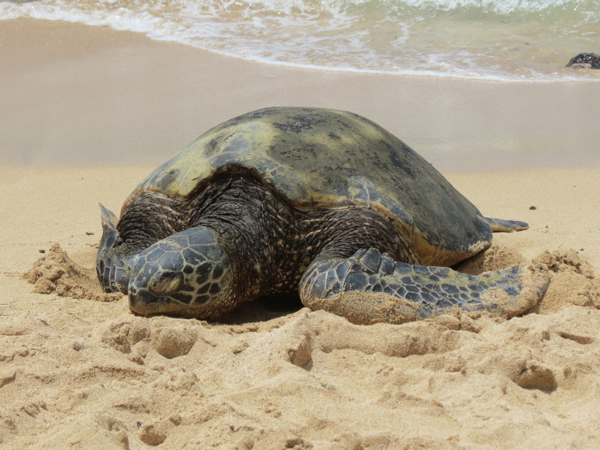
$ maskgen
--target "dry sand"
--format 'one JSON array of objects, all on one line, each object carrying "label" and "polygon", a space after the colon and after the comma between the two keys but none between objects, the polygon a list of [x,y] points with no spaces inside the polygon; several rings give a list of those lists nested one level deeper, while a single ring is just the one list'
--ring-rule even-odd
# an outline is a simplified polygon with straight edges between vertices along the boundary
[{"label": "dry sand", "polygon": [[[320,73],[264,66],[229,59],[174,44],[153,42],[134,34],[67,24],[20,20],[0,23],[0,58],[11,63],[0,66],[0,162],[0,445],[5,448],[128,448],[321,449],[600,449],[600,286],[595,276],[600,269],[600,201],[597,196],[600,167],[581,167],[598,155],[599,84],[521,85]],[[256,107],[283,104],[326,106],[352,110],[383,124],[433,162],[485,215],[529,221],[529,231],[496,235],[493,248],[460,268],[474,273],[534,260],[545,267],[553,279],[541,304],[527,315],[506,321],[483,317],[445,316],[429,321],[400,325],[357,326],[330,314],[306,310],[274,311],[272,305],[250,304],[221,324],[162,317],[142,318],[130,314],[126,298],[102,296],[94,280],[95,251],[101,232],[98,202],[116,211],[134,186],[160,161],[214,124]],[[75,264],[63,275],[52,262],[64,257],[51,243],[58,242]],[[46,258],[28,278],[46,280],[33,285],[22,277],[40,257]],[[511,171],[455,173],[498,166]],[[562,163],[572,167],[546,167]]]}]

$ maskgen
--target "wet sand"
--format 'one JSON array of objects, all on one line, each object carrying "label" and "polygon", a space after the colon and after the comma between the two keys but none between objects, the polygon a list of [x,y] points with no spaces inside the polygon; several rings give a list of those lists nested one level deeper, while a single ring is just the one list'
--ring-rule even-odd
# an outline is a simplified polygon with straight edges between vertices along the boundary
[{"label": "wet sand", "polygon": [[[600,310],[598,274],[600,267],[600,201],[597,196],[600,173],[597,156],[599,106],[597,84],[579,83],[529,85],[317,72],[253,64],[170,43],[154,42],[133,33],[28,19],[0,23],[0,64],[0,212],[0,442],[3,448],[115,448],[334,449],[505,449],[598,448],[600,444]],[[159,163],[215,124],[249,110],[272,105],[324,106],[355,111],[385,126],[433,163],[484,215],[528,221],[529,231],[495,235],[494,246],[471,265],[478,271],[543,260],[551,279],[547,295],[531,313],[508,320],[465,315],[403,325],[355,326],[336,316],[304,309],[276,312],[264,305],[249,305],[222,323],[131,315],[126,297],[83,299],[76,289],[45,294],[21,277],[41,257],[48,258],[37,268],[58,287],[64,277],[51,243],[59,243],[94,290],[94,258],[100,234],[99,201],[116,212],[132,189]]]},{"label": "wet sand", "polygon": [[0,81],[0,162],[15,164],[108,165],[157,164],[213,126],[239,114],[267,106],[314,106],[352,111],[375,121],[410,145],[443,172],[508,170],[531,167],[560,166],[578,167],[587,164],[600,164],[598,151],[600,106],[597,100],[599,82],[547,83],[508,83],[303,70],[249,62],[174,43],[152,41],[142,35],[108,28],[29,19],[0,21]]}]

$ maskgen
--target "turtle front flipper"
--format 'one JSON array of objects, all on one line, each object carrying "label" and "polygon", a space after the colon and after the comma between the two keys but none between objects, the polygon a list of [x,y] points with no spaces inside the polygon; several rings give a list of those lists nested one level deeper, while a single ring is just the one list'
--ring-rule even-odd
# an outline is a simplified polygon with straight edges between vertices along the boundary
[{"label": "turtle front flipper", "polygon": [[105,292],[118,292],[127,293],[127,288],[128,278],[125,258],[119,251],[119,247],[122,243],[116,225],[118,221],[115,215],[109,210],[100,204],[102,225],[103,233],[99,245],[96,262],[96,269],[98,278],[102,287]]},{"label": "turtle front flipper", "polygon": [[314,310],[323,309],[346,318],[356,324],[370,324],[379,322],[402,323],[460,311],[465,312],[484,311],[507,318],[522,314],[537,304],[547,288],[548,278],[544,274],[520,267],[504,269],[475,276],[457,272],[449,268],[412,265],[395,261],[385,254],[381,255],[377,249],[358,250],[351,258],[318,258],[309,267],[301,280],[300,289],[301,298],[304,305]]}]

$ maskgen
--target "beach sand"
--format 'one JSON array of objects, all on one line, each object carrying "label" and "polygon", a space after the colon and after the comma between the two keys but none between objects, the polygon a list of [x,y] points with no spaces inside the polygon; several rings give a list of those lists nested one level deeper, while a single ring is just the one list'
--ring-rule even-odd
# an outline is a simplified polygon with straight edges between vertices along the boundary
[{"label": "beach sand", "polygon": [[[3,448],[92,448],[355,449],[599,449],[600,443],[600,284],[595,276],[600,270],[599,129],[600,107],[598,83],[500,83],[309,71],[247,62],[172,43],[154,42],[138,34],[57,22],[15,20],[0,22],[0,209],[0,443]],[[94,261],[101,230],[98,202],[117,212],[129,192],[161,162],[215,124],[252,109],[281,105],[317,106],[351,110],[383,125],[428,159],[487,216],[523,220],[531,224],[528,231],[495,235],[493,247],[460,269],[475,272],[534,261],[552,276],[549,289],[541,304],[528,314],[508,320],[463,315],[401,325],[356,326],[334,315],[287,305],[290,310],[276,311],[268,304],[249,304],[220,323],[162,317],[146,318],[131,315],[126,297],[102,295],[95,280]],[[69,266],[54,243],[58,243],[76,266]],[[40,257],[36,271],[23,278]]]}]

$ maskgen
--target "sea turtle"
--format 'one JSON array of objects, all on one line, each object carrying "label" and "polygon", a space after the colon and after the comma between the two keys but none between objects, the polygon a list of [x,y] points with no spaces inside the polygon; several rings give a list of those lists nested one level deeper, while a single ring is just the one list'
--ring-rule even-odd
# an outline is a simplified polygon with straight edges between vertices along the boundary
[{"label": "sea turtle", "polygon": [[215,319],[239,305],[261,296],[299,291],[302,302],[311,309],[326,309],[357,323],[389,322],[398,323],[460,310],[467,311],[484,310],[507,316],[521,313],[533,305],[545,290],[545,280],[527,281],[522,268],[515,267],[476,276],[459,273],[446,268],[491,246],[492,231],[526,230],[527,223],[486,218],[422,157],[380,126],[354,113],[325,109],[289,107],[273,107],[243,114],[211,129],[148,176],[124,202],[119,220],[101,205],[103,232],[97,258],[97,276],[105,291],[128,293],[131,310],[144,316],[157,313]]}]

